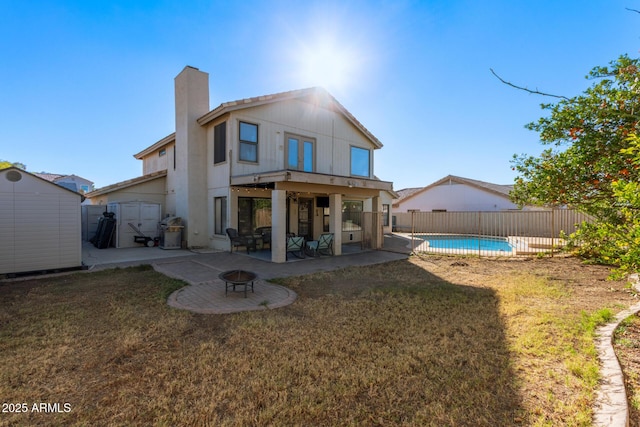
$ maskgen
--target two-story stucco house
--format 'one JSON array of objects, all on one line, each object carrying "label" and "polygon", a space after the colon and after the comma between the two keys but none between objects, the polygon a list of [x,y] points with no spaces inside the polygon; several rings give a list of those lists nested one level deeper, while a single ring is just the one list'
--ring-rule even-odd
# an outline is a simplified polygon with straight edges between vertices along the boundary
[{"label": "two-story stucco house", "polygon": [[294,233],[310,240],[325,232],[334,232],[334,253],[340,255],[342,242],[373,240],[373,247],[379,247],[383,231],[390,231],[390,212],[393,195],[392,183],[379,180],[374,175],[374,151],[382,147],[382,143],[325,90],[318,88],[305,89],[223,103],[210,111],[208,74],[188,66],[175,78],[176,131],[134,155],[144,163],[142,177],[97,190],[87,195],[95,205],[118,201],[142,200],[161,203],[164,215],[181,216],[185,225],[183,236],[186,247],[228,249],[230,243],[225,231],[229,226],[247,235],[260,227],[271,227],[271,259],[275,262],[286,261],[286,233]]}]

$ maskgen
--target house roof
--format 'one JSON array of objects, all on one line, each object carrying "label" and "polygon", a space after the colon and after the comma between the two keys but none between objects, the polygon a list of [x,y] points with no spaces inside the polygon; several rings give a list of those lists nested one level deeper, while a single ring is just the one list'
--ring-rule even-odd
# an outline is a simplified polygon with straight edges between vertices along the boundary
[{"label": "house roof", "polygon": [[136,154],[134,154],[134,158],[141,160],[145,156],[166,145],[172,142],[175,142],[175,132],[170,134],[148,147]]},{"label": "house roof", "polygon": [[167,175],[167,170],[161,170],[163,171],[158,171],[139,177],[123,181],[104,187],[95,190],[84,195],[88,198],[91,198],[110,193],[116,191],[124,189],[132,186],[150,181],[163,177]]},{"label": "house roof", "polygon": [[468,185],[509,199],[509,192],[513,189],[513,185],[507,185],[497,184],[451,175],[447,175],[447,176],[425,187],[419,188],[409,188],[401,190],[398,190],[400,197],[394,201],[393,205],[397,206],[401,203],[422,193],[434,187],[450,182]]},{"label": "house roof", "polygon": [[[384,145],[365,127],[341,104],[327,91],[323,88],[319,87],[311,87],[313,88],[302,89],[255,97],[232,101],[223,103],[198,119],[198,123],[203,126],[211,122],[222,115],[239,110],[294,99],[298,99],[324,106],[334,109],[340,113],[351,123],[366,136],[376,149],[380,148]],[[174,132],[134,155],[135,159],[140,159],[167,144],[175,141],[175,133]]]}]

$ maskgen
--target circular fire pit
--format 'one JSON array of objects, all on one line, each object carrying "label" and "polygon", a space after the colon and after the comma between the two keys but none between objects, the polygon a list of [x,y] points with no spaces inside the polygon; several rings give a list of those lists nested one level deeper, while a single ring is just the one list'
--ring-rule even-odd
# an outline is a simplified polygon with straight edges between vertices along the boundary
[{"label": "circular fire pit", "polygon": [[219,278],[225,282],[225,297],[229,288],[232,287],[232,290],[235,291],[237,286],[244,286],[245,299],[247,296],[247,289],[250,285],[252,292],[254,292],[254,281],[258,276],[254,273],[249,271],[239,270],[231,270],[219,274]]}]

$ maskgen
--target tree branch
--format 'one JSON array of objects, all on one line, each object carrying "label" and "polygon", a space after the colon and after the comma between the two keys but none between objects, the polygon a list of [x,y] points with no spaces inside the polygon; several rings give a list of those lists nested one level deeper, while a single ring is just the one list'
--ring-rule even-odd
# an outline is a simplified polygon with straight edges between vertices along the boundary
[{"label": "tree branch", "polygon": [[491,68],[490,69],[491,73],[503,83],[514,88],[525,91],[529,93],[539,95],[557,98],[564,99],[568,101],[570,100],[569,98],[564,96],[545,93],[537,90],[532,90],[524,87],[518,86],[503,79]]}]

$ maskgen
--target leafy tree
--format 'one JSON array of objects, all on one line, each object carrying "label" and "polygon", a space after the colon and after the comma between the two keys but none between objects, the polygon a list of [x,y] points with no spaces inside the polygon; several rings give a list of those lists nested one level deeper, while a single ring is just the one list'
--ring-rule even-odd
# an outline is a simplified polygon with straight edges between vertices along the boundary
[{"label": "leafy tree", "polygon": [[26,170],[26,165],[22,164],[24,163],[17,162],[13,162],[13,163],[3,160],[0,159],[0,169],[2,169],[10,167],[16,167],[21,169]]},{"label": "leafy tree", "polygon": [[598,80],[580,96],[562,99],[555,104],[543,104],[542,108],[549,111],[548,116],[526,126],[532,130],[539,132],[542,145],[551,146],[538,157],[523,155],[513,157],[512,166],[519,174],[512,193],[513,200],[520,205],[528,204],[553,206],[568,205],[594,216],[595,224],[583,224],[574,238],[582,240],[581,253],[601,261],[621,266],[622,271],[637,267],[640,257],[635,232],[639,232],[638,223],[638,183],[640,179],[640,159],[636,156],[640,131],[640,60],[623,56],[606,67],[595,67],[586,78]]},{"label": "leafy tree", "polygon": [[[613,205],[617,208],[620,221],[615,224],[603,221],[582,224],[576,233],[570,239],[571,247],[580,254],[605,264],[613,264],[619,267],[612,276],[619,279],[627,273],[640,270],[640,182],[622,179],[612,183],[613,195]],[[631,147],[621,150],[621,154],[628,156],[631,160],[634,167],[640,165],[640,137],[633,135],[628,138]]]},{"label": "leafy tree", "polygon": [[539,157],[527,156],[514,156],[512,163],[521,176],[516,180],[512,197],[517,204],[550,205],[571,205],[601,220],[616,223],[623,220],[613,202],[614,190],[613,183],[622,180],[638,181],[640,177],[640,167],[620,151],[629,147],[629,135],[640,132],[640,60],[623,56],[606,67],[595,67],[587,77],[600,80],[578,97],[562,99],[557,104],[543,104],[542,108],[549,111],[550,115],[526,126],[530,129],[539,132],[542,144],[553,147],[544,150]]},{"label": "leafy tree", "polygon": [[596,67],[587,77],[600,80],[579,96],[562,100],[555,104],[543,104],[542,108],[551,112],[548,116],[526,126],[530,129],[539,132],[542,144],[553,147],[544,150],[539,157],[527,156],[514,156],[512,163],[520,175],[516,180],[512,197],[517,204],[550,205],[572,205],[599,219],[616,222],[620,219],[613,204],[613,183],[622,179],[636,181],[640,178],[640,167],[633,165],[631,159],[619,151],[629,147],[628,135],[640,132],[640,60],[622,56],[608,67]]}]

